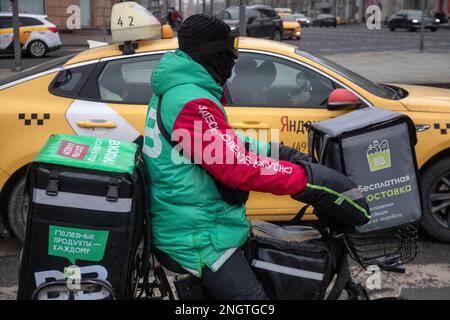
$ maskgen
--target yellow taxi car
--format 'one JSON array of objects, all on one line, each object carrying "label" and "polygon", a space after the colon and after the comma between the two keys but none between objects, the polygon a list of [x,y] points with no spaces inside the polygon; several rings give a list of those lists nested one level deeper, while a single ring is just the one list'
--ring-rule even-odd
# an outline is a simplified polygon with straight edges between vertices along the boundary
[{"label": "yellow taxi car", "polygon": [[[62,45],[56,25],[48,21],[46,15],[26,14],[19,14],[19,22],[20,42],[23,53],[27,53],[29,56],[38,58],[43,56],[50,51],[58,50]],[[0,53],[9,53],[13,51],[13,20],[11,12],[0,12]]]},{"label": "yellow taxi car", "polygon": [[298,41],[301,37],[302,31],[302,28],[300,24],[295,18],[292,14],[286,13],[278,13],[278,14],[282,20],[283,28],[283,38],[291,39],[295,37]]},{"label": "yellow taxi car", "polygon": [[[423,196],[425,209],[422,227],[440,241],[450,242],[450,90],[404,85],[376,84],[330,61],[303,51],[289,44],[253,38],[240,38],[240,54],[232,76],[227,84],[229,94],[226,109],[230,123],[237,129],[278,129],[281,143],[307,152],[307,133],[305,125],[341,115],[349,111],[328,107],[328,98],[335,89],[345,89],[359,99],[361,106],[376,106],[404,113],[414,120],[418,133],[417,155],[423,187]],[[73,134],[112,138],[137,142],[143,134],[148,101],[152,94],[150,75],[164,54],[177,47],[177,39],[139,40],[134,54],[124,55],[119,43],[90,49],[75,55],[60,58],[0,82],[0,189],[0,205],[2,215],[18,238],[24,238],[27,201],[24,191],[26,168],[51,134]],[[248,205],[248,215],[250,219],[276,220],[280,221],[290,219],[300,209],[301,204],[287,196],[279,197],[252,192]],[[315,219],[311,213],[304,219]]]}]

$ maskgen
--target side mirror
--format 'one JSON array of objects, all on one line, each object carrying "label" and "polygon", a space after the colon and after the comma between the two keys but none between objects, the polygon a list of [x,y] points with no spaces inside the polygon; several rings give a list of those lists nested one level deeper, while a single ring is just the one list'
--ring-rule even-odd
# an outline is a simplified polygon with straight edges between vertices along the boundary
[{"label": "side mirror", "polygon": [[330,95],[328,100],[327,109],[331,111],[340,110],[347,110],[354,109],[358,108],[361,104],[360,99],[352,92],[346,89],[335,89]]}]

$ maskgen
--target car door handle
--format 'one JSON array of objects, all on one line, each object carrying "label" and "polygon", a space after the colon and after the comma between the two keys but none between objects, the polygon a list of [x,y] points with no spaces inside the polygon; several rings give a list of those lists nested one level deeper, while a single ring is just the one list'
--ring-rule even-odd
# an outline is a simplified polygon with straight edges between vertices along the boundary
[{"label": "car door handle", "polygon": [[81,120],[76,123],[78,127],[85,128],[116,128],[117,126],[117,124],[116,123],[112,121],[100,120]]},{"label": "car door handle", "polygon": [[246,121],[242,122],[238,122],[232,123],[232,127],[236,129],[268,129],[270,128],[269,124],[260,122],[258,121]]}]

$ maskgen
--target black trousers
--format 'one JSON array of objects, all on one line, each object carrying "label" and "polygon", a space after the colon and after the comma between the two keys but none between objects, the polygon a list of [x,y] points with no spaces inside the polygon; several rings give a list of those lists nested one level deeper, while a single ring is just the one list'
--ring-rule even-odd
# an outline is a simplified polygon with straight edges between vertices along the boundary
[{"label": "black trousers", "polygon": [[204,285],[213,299],[218,300],[267,300],[268,298],[261,284],[257,279],[252,270],[246,258],[241,250],[237,249],[227,260],[218,271],[214,272],[205,266],[201,280]]}]

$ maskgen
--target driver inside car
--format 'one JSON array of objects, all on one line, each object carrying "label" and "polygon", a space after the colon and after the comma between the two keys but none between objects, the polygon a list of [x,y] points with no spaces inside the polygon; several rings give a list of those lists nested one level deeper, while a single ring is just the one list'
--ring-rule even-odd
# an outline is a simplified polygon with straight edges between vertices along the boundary
[{"label": "driver inside car", "polygon": [[304,107],[309,105],[308,102],[310,102],[312,95],[312,90],[311,81],[308,80],[304,72],[300,71],[296,77],[296,81],[297,87],[294,92],[288,90],[288,95],[291,99],[292,106],[300,106]]},{"label": "driver inside car", "polygon": [[249,235],[249,224],[245,212],[245,204],[250,191],[266,192],[278,195],[290,195],[295,199],[312,205],[324,215],[331,216],[341,223],[352,227],[366,223],[369,218],[367,205],[357,186],[345,176],[331,169],[307,161],[307,157],[296,150],[274,143],[267,144],[238,134],[230,126],[224,107],[224,85],[230,77],[238,55],[239,34],[222,21],[208,15],[199,14],[188,17],[181,26],[178,33],[179,49],[165,54],[153,72],[151,80],[154,93],[150,101],[146,120],[143,152],[150,177],[151,215],[152,234],[154,247],[168,256],[185,270],[200,279],[209,295],[215,299],[230,299],[249,300],[268,299],[264,289],[257,279],[241,249]]}]

